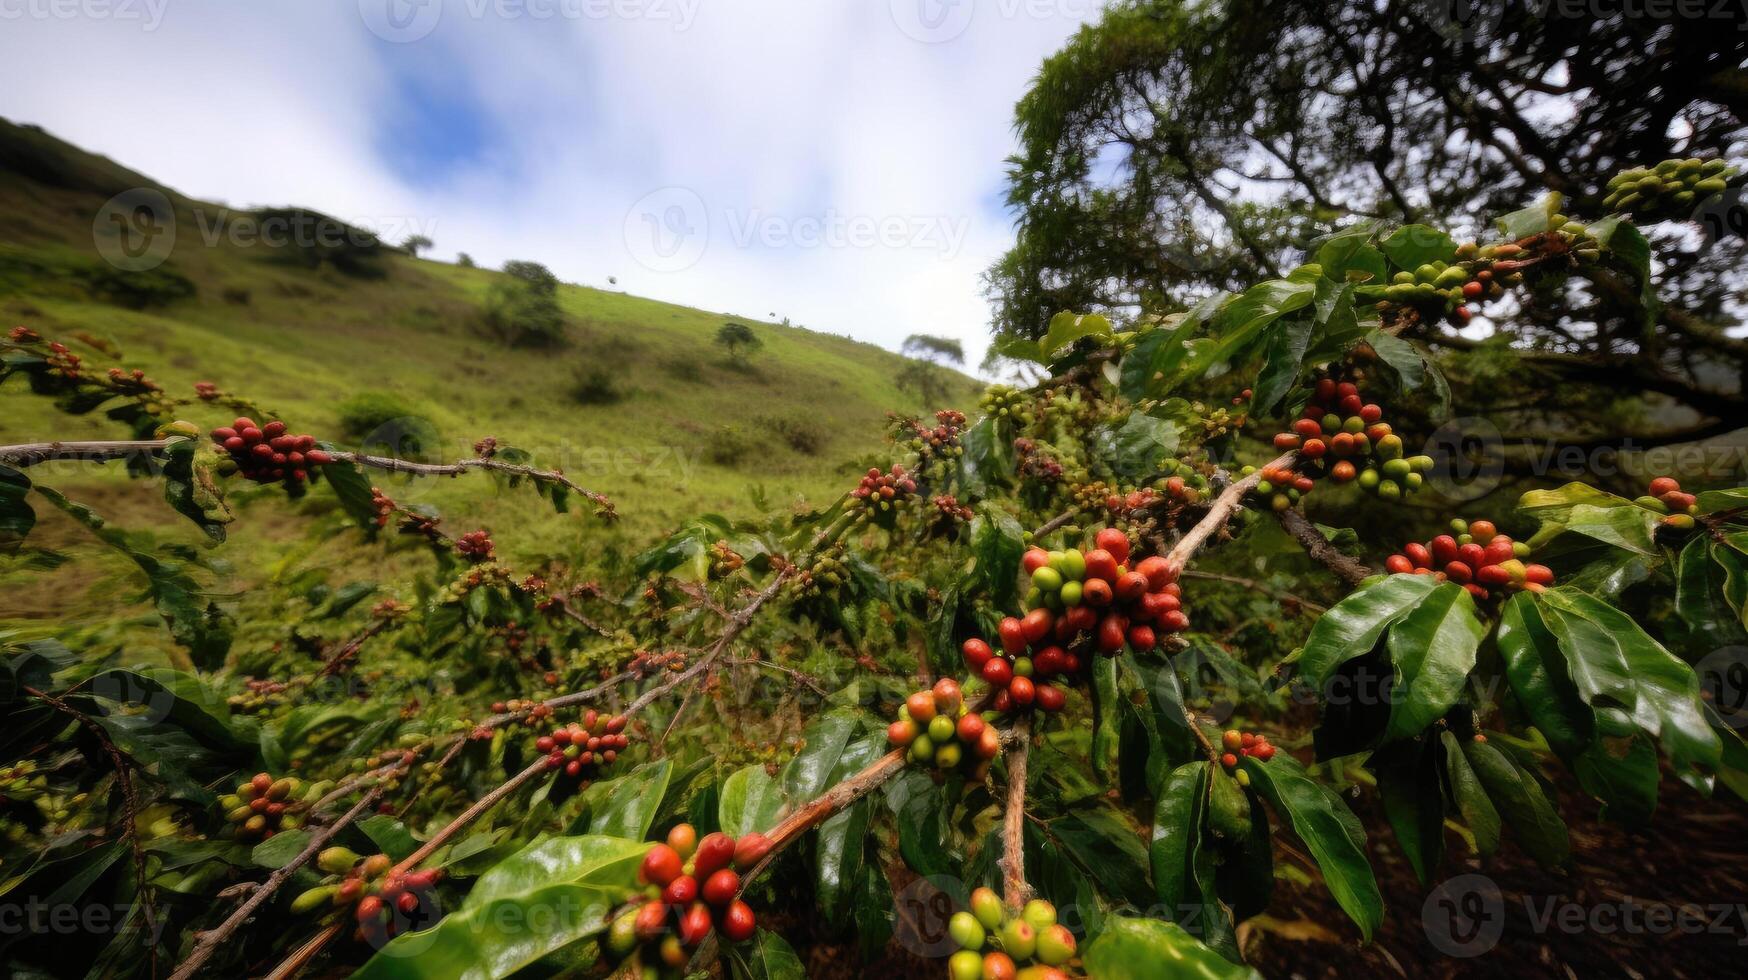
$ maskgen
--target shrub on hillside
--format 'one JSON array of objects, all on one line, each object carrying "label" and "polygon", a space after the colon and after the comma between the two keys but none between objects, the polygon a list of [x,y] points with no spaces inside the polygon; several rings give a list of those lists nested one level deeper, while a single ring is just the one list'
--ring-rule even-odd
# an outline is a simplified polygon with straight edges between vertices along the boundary
[{"label": "shrub on hillside", "polygon": [[194,283],[178,272],[163,266],[143,271],[124,271],[103,263],[94,263],[84,271],[81,277],[93,295],[113,304],[136,310],[165,306],[176,301],[193,297],[197,291]]},{"label": "shrub on hillside", "polygon": [[613,373],[605,367],[595,367],[579,370],[573,381],[570,391],[571,398],[580,405],[596,405],[611,404],[622,400],[626,394]]},{"label": "shrub on hillside", "polygon": [[757,424],[774,435],[781,443],[798,453],[809,456],[818,455],[824,448],[828,439],[821,427],[813,420],[800,416],[786,417],[761,417]]},{"label": "shrub on hillside", "polygon": [[277,260],[309,269],[316,269],[326,265],[347,276],[372,279],[387,275],[383,257],[393,250],[372,233],[309,208],[268,208],[231,218],[229,236],[241,246],[265,249]]},{"label": "shrub on hillside", "polygon": [[487,291],[484,307],[484,326],[490,336],[511,347],[551,347],[562,343],[565,338],[565,323],[557,299],[558,279],[540,263],[514,260],[505,264],[504,276],[494,281]]},{"label": "shrub on hillside", "polygon": [[346,437],[358,443],[365,452],[410,459],[424,460],[436,457],[441,440],[440,431],[430,419],[396,396],[378,392],[364,392],[346,399],[338,407],[340,427]]}]

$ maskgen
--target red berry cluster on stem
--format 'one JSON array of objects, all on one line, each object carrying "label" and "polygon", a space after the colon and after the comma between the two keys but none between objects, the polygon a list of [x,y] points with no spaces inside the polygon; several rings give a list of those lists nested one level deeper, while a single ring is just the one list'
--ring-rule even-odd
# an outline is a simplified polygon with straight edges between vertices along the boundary
[{"label": "red berry cluster on stem", "polygon": [[1276,749],[1264,735],[1234,729],[1225,731],[1222,737],[1222,747],[1224,751],[1220,760],[1223,767],[1229,771],[1237,769],[1240,755],[1255,758],[1262,762],[1267,762],[1275,755]]},{"label": "red berry cluster on stem", "polygon": [[1664,526],[1678,530],[1687,530],[1694,527],[1699,510],[1696,496],[1683,491],[1678,481],[1671,477],[1661,476],[1650,481],[1647,494],[1634,501],[1642,507],[1663,515],[1659,523]]},{"label": "red berry cluster on stem", "polygon": [[917,485],[901,464],[894,464],[887,473],[875,468],[871,468],[850,495],[867,508],[885,510],[917,494]]},{"label": "red berry cluster on stem", "polygon": [[332,462],[332,456],[317,447],[315,438],[307,434],[289,434],[285,423],[275,420],[259,426],[250,418],[238,417],[231,426],[215,428],[211,433],[212,440],[226,451],[242,475],[258,483],[283,482],[290,484],[302,483],[309,477],[308,468]]},{"label": "red berry cluster on stem", "polygon": [[619,755],[629,744],[629,737],[623,733],[628,720],[623,716],[607,717],[590,708],[580,721],[556,728],[549,734],[536,739],[535,750],[546,756],[547,768],[561,771],[563,777],[580,783],[579,789],[586,788],[602,767],[614,763]]},{"label": "red berry cluster on stem", "polygon": [[622,958],[633,951],[638,943],[658,944],[662,963],[683,967],[689,956],[715,929],[729,942],[742,942],[752,937],[758,925],[753,910],[739,898],[743,876],[754,870],[772,849],[775,843],[756,831],[736,839],[718,831],[700,839],[691,824],[679,824],[670,831],[666,842],[654,845],[641,863],[637,877],[656,891],[647,901],[615,921],[609,932],[609,949]]},{"label": "red berry cluster on stem", "polygon": [[1316,383],[1313,396],[1289,431],[1274,436],[1274,447],[1281,451],[1297,451],[1297,473],[1266,473],[1256,491],[1270,500],[1276,510],[1287,508],[1324,476],[1338,483],[1355,482],[1363,489],[1389,501],[1419,489],[1434,461],[1428,456],[1405,457],[1403,439],[1394,433],[1378,404],[1365,402],[1355,382],[1326,377]]},{"label": "red berry cluster on stem", "polygon": [[961,650],[970,668],[995,690],[994,707],[999,711],[1030,708],[1034,704],[1048,712],[1060,711],[1066,695],[1048,680],[1061,676],[1070,682],[1086,669],[1094,652],[1113,657],[1127,645],[1141,651],[1156,648],[1163,636],[1187,630],[1190,621],[1182,607],[1181,590],[1166,558],[1152,555],[1129,569],[1130,546],[1125,533],[1108,527],[1095,536],[1093,549],[1083,554],[1077,548],[1055,553],[1033,548],[1022,557],[1022,565],[1031,582],[1025,617],[1007,617],[998,625],[999,652],[982,639],[966,640]]},{"label": "red berry cluster on stem", "polygon": [[1458,519],[1452,521],[1450,534],[1439,535],[1424,544],[1410,543],[1386,560],[1386,570],[1394,574],[1432,575],[1441,581],[1451,581],[1461,585],[1477,599],[1486,600],[1497,591],[1541,591],[1554,582],[1554,574],[1547,566],[1523,562],[1531,553],[1529,546],[1497,531],[1493,522],[1482,520],[1469,522]]},{"label": "red berry cluster on stem", "polygon": [[456,551],[462,557],[475,563],[488,561],[494,556],[495,546],[490,537],[488,532],[482,529],[465,533],[458,538],[455,545]]},{"label": "red berry cluster on stem", "polygon": [[947,772],[962,766],[974,780],[981,780],[988,770],[990,763],[1002,751],[999,734],[981,715],[971,710],[957,681],[944,677],[931,689],[913,693],[899,710],[899,716],[888,728],[888,741],[894,748],[906,748],[910,762]]}]

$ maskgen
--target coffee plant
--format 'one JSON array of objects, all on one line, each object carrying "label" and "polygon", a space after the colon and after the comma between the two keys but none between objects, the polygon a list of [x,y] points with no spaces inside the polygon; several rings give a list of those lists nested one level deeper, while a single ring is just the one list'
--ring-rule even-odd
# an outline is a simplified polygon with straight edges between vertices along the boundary
[{"label": "coffee plant", "polygon": [[[1324,238],[1288,276],[1128,324],[1065,312],[1027,349],[1045,381],[988,389],[975,419],[953,411],[889,422],[890,451],[826,508],[740,522],[702,515],[623,561],[516,564],[514,520],[456,535],[401,486],[470,474],[537,495],[563,513],[586,500],[602,534],[615,506],[498,434],[453,464],[366,455],[306,434],[209,380],[182,399],[134,369],[92,367],[110,347],[16,328],[0,346],[0,382],[115,427],[115,440],[0,446],[0,546],[20,568],[52,569],[58,559],[33,537],[42,507],[128,561],[177,652],[173,669],[87,655],[88,631],[0,635],[7,719],[0,773],[0,867],[12,896],[125,910],[103,943],[46,930],[0,940],[10,970],[175,976],[352,972],[367,977],[805,975],[792,938],[959,979],[1250,975],[1238,927],[1268,909],[1287,852],[1345,914],[1352,939],[1372,941],[1387,913],[1370,854],[1387,845],[1429,890],[1459,863],[1513,848],[1551,868],[1568,864],[1572,821],[1557,784],[1600,802],[1603,820],[1648,825],[1666,774],[1705,796],[1748,793],[1748,750],[1700,673],[1748,627],[1748,491],[1655,480],[1634,500],[1579,482],[1536,488],[1486,514],[1461,514],[1437,489],[1460,459],[1428,445],[1447,398],[1439,360],[1400,333],[1427,318],[1466,322],[1493,301],[1604,267],[1656,297],[1643,235],[1620,214],[1573,217],[1553,198],[1501,218],[1486,240],[1460,244],[1434,227],[1358,227]],[[206,555],[124,530],[38,478],[108,461],[149,482],[217,548],[234,522],[268,514],[417,566],[406,580],[300,594],[221,595]],[[1635,212],[1717,190],[1730,168],[1688,160],[1621,175],[1610,201]],[[1346,496],[1412,532],[1320,526],[1304,508]],[[1302,561],[1321,604],[1285,590],[1270,564]],[[1349,806],[1373,797],[1384,820],[1367,826]]]}]

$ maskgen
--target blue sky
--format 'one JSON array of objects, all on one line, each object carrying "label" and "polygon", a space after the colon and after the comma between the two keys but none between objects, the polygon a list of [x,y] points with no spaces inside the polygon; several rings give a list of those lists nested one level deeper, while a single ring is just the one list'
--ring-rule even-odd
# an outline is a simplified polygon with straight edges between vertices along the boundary
[{"label": "blue sky", "polygon": [[1001,205],[1003,159],[1012,151],[1011,108],[1042,60],[1097,10],[1090,0],[257,0],[0,0],[0,116],[38,124],[195,196],[240,205],[300,203],[394,234],[427,233],[444,259],[464,250],[485,265],[520,257],[544,262],[566,278],[725,312],[776,317],[894,347],[913,331],[955,336],[980,355],[989,323],[979,276],[1012,240],[1011,219]]}]

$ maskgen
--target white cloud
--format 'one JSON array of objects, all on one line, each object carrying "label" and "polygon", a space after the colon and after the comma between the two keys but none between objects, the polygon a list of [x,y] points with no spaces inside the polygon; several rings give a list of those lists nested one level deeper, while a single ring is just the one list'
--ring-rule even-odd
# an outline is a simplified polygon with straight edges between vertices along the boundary
[{"label": "white cloud", "polygon": [[[611,275],[630,293],[753,316],[771,313],[893,347],[912,331],[946,334],[981,352],[989,324],[979,276],[1012,240],[1010,218],[989,204],[999,197],[1015,102],[1043,59],[1093,12],[1077,0],[759,0],[448,0],[432,28],[429,8],[398,7],[412,19],[384,21],[388,0],[238,5],[210,0],[158,0],[161,23],[147,31],[152,0],[0,0],[0,115],[34,123],[196,196],[244,204],[304,204],[364,222],[415,221],[430,229],[441,253],[467,251],[486,264],[531,257],[580,282],[602,286]],[[709,219],[709,245],[680,272],[639,265],[623,236],[628,210],[652,191],[670,185],[694,191]],[[408,132],[409,100],[459,106],[484,140],[440,166],[408,172],[390,141]],[[399,22],[422,39],[396,44],[370,33],[365,11],[379,28]],[[868,245],[813,245],[815,228],[878,240]],[[762,231],[743,244],[734,232],[748,226]],[[139,18],[117,16],[131,2]]]}]

